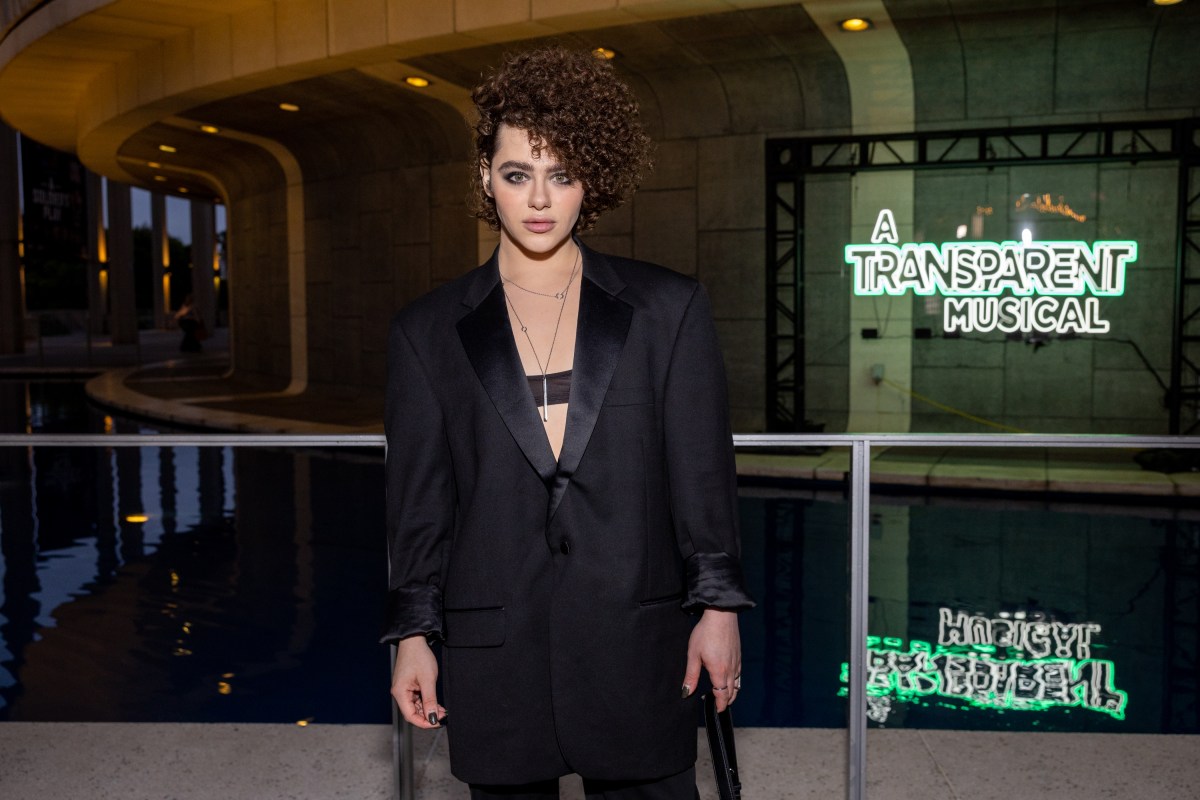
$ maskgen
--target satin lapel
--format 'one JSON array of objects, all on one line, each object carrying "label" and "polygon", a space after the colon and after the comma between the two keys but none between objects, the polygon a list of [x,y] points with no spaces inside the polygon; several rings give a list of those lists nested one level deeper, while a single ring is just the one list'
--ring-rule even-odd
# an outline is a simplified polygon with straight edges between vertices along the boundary
[{"label": "satin lapel", "polygon": [[456,326],[461,342],[479,379],[512,436],[548,489],[555,477],[556,463],[530,392],[513,338],[506,309],[502,285],[497,279],[494,287]]},{"label": "satin lapel", "polygon": [[622,285],[604,257],[584,248],[585,262],[584,279],[581,283],[580,305],[567,420],[563,445],[552,489],[547,519],[552,518],[586,449],[626,339],[633,312],[632,307],[614,295]]}]

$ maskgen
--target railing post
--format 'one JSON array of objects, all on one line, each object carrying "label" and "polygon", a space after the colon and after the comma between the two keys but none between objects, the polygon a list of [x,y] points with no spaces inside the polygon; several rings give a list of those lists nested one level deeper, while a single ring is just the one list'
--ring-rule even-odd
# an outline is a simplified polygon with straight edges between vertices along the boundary
[{"label": "railing post", "polygon": [[847,800],[863,800],[866,796],[866,642],[868,599],[868,559],[870,516],[870,439],[863,438],[854,440],[851,447],[850,500],[850,536],[849,593],[850,597],[849,630],[849,687],[847,773]]},{"label": "railing post", "polygon": [[[392,737],[392,754],[395,800],[415,800],[415,773],[413,761],[413,738],[412,729],[401,717],[394,699],[391,703],[393,724]],[[396,660],[397,646],[393,643],[389,648],[390,657],[389,668],[389,677]]]}]

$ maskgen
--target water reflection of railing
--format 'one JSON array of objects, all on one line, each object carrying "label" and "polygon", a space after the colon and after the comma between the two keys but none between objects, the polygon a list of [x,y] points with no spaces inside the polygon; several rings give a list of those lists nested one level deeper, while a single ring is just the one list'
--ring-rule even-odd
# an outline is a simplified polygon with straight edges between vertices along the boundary
[{"label": "water reflection of railing", "polygon": [[[1102,449],[1200,449],[1200,438],[1157,436],[990,434],[751,434],[734,436],[734,447],[781,449],[827,447],[850,449],[847,493],[850,505],[849,536],[849,699],[847,753],[847,798],[860,800],[866,796],[867,660],[868,560],[870,516],[870,464],[872,447],[934,448],[986,447],[991,448]],[[355,447],[374,448],[387,446],[383,435],[207,434],[89,434],[0,434],[0,447],[170,447],[177,446],[319,448]],[[411,800],[415,797],[411,728],[400,723],[393,709],[393,758],[397,798]]]}]

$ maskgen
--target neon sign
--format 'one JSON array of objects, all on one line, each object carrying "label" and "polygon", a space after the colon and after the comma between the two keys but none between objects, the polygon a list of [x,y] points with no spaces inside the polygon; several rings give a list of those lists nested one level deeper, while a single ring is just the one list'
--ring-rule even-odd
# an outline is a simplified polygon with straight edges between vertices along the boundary
[{"label": "neon sign", "polygon": [[939,294],[945,297],[943,325],[945,332],[975,332],[1108,333],[1110,324],[1101,318],[1098,298],[1124,295],[1126,267],[1137,259],[1136,241],[1105,241],[1003,242],[900,243],[893,213],[885,208],[879,214],[869,244],[850,244],[845,247],[845,261],[854,268],[854,294],[862,296],[899,296],[909,292],[926,296]]},{"label": "neon sign", "polygon": [[[894,702],[923,703],[928,696],[955,701],[951,707],[993,710],[1042,711],[1055,707],[1080,708],[1123,720],[1129,696],[1115,687],[1115,666],[1113,661],[1093,658],[1091,639],[1102,631],[1096,623],[1066,623],[969,616],[964,612],[940,608],[937,644],[911,639],[906,650],[900,638],[868,636],[867,673],[868,717],[879,723],[885,722]],[[848,684],[848,664],[842,663],[840,681]],[[838,696],[846,696],[848,688],[842,687]]]}]

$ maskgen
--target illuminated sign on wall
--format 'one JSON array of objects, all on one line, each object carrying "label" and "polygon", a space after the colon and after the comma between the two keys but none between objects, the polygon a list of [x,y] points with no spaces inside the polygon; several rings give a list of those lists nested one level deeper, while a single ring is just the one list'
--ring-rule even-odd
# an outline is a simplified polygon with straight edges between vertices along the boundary
[{"label": "illuminated sign on wall", "polygon": [[852,244],[845,246],[845,259],[854,269],[854,292],[858,295],[944,295],[943,324],[945,332],[975,332],[1108,333],[1110,324],[1101,318],[1098,298],[1124,294],[1126,267],[1137,259],[1137,243],[1132,241],[1101,241],[1090,244],[1079,241],[1045,242],[1037,241],[917,243],[900,243],[892,211],[885,209],[880,211],[869,244]]},{"label": "illuminated sign on wall", "polygon": [[[1081,708],[1124,720],[1128,694],[1116,688],[1114,662],[1092,657],[1092,639],[1102,631],[1096,623],[1067,623],[974,616],[947,608],[940,608],[937,643],[911,639],[906,650],[899,638],[868,637],[867,684],[869,718],[879,723],[885,722],[894,702],[923,703],[925,698],[936,697],[956,701],[957,707],[996,710],[1041,711],[1056,707]],[[843,662],[840,680],[848,684],[848,666]],[[838,696],[845,696],[848,690],[843,686]]]}]

